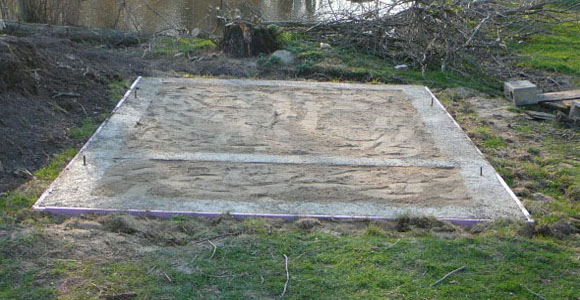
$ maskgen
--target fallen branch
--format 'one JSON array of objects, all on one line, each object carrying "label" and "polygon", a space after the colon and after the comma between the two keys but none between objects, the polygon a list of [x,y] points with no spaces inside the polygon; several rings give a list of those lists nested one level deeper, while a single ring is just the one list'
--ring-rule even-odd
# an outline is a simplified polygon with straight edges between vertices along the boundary
[{"label": "fallen branch", "polygon": [[532,294],[538,298],[544,300],[548,300],[545,297],[539,294],[534,292],[527,287],[523,285],[521,285],[522,287]]},{"label": "fallen branch", "polygon": [[208,240],[208,241],[213,247],[213,252],[209,259],[211,260],[214,256],[217,250],[217,247],[212,241]]},{"label": "fallen branch", "polygon": [[443,282],[448,278],[454,274],[462,271],[466,269],[467,268],[466,266],[462,266],[462,267],[456,269],[448,273],[440,279],[431,285],[430,287],[434,287],[442,283]]},{"label": "fallen branch", "polygon": [[285,262],[286,280],[282,294],[281,293],[280,298],[283,298],[285,295],[287,291],[287,289],[289,282],[290,279],[288,267],[288,258],[286,254],[284,254]]},{"label": "fallen branch", "polygon": [[122,293],[124,294],[107,295],[103,296],[103,299],[110,300],[116,300],[131,299],[136,298],[138,295],[135,293]]},{"label": "fallen branch", "polygon": [[53,99],[61,97],[71,97],[76,98],[81,97],[81,94],[70,92],[58,92],[60,93],[55,93],[52,97]]},{"label": "fallen branch", "polygon": [[57,110],[67,115],[71,114],[66,110],[56,103],[52,101],[47,102]]},{"label": "fallen branch", "polygon": [[385,248],[388,249],[389,249],[397,245],[400,241],[400,239],[396,239],[398,240],[396,242],[392,244]]},{"label": "fallen branch", "polygon": [[228,233],[220,235],[215,236],[210,238],[203,239],[190,242],[193,244],[198,244],[206,242],[211,240],[215,240],[222,239],[226,237],[233,236],[237,236],[243,233],[241,232],[234,232],[232,233]]}]

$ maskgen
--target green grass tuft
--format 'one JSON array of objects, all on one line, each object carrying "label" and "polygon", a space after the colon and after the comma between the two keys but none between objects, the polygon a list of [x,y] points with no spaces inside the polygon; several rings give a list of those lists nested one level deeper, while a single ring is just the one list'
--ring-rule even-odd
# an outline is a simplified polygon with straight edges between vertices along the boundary
[{"label": "green grass tuft", "polygon": [[76,154],[77,150],[70,148],[62,153],[54,157],[47,166],[41,169],[34,173],[34,176],[38,178],[44,180],[53,180],[57,178],[60,172]]},{"label": "green grass tuft", "polygon": [[167,55],[174,55],[180,53],[188,54],[201,52],[210,50],[216,48],[217,46],[213,41],[195,38],[163,38],[156,43],[154,47],[152,52],[156,54]]},{"label": "green grass tuft", "polygon": [[73,139],[77,139],[84,140],[90,138],[95,131],[98,127],[99,125],[92,119],[87,117],[83,122],[81,126],[80,127],[71,129],[69,136]]},{"label": "green grass tuft", "polygon": [[107,87],[108,96],[110,100],[111,103],[118,103],[123,97],[127,89],[127,87],[124,81],[114,81],[116,82],[109,83]]},{"label": "green grass tuft", "polygon": [[494,149],[505,147],[507,146],[507,143],[500,137],[493,136],[495,137],[490,137],[484,140],[482,143],[484,147]]},{"label": "green grass tuft", "polygon": [[385,234],[384,230],[381,227],[374,224],[369,224],[366,230],[365,234],[371,236],[384,236]]},{"label": "green grass tuft", "polygon": [[31,207],[34,203],[36,201],[36,197],[31,196],[17,193],[8,193],[0,198],[0,212],[7,214],[15,213],[23,209],[27,209]]}]

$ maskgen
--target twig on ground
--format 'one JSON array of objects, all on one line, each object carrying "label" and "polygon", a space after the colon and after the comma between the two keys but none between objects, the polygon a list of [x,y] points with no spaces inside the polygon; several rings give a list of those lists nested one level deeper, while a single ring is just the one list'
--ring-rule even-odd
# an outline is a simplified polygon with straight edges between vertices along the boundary
[{"label": "twig on ground", "polygon": [[49,103],[49,104],[59,111],[67,115],[71,114],[70,113],[59,105],[53,101],[51,101],[47,103]]},{"label": "twig on ground", "polygon": [[199,240],[191,242],[191,244],[198,244],[206,242],[212,240],[216,240],[224,238],[230,236],[236,236],[241,234],[241,232],[234,232],[232,233],[228,233],[220,235],[215,236],[210,238]]},{"label": "twig on ground", "polygon": [[209,243],[213,246],[213,250],[212,254],[209,259],[211,260],[214,256],[217,250],[217,247],[212,241],[208,240]]},{"label": "twig on ground", "polygon": [[400,239],[397,239],[397,241],[385,248],[388,249],[389,249],[397,245],[400,241]]},{"label": "twig on ground", "polygon": [[284,253],[285,262],[286,280],[282,294],[281,293],[280,298],[283,298],[285,295],[287,291],[287,289],[289,282],[290,279],[288,267],[288,256],[285,254]]},{"label": "twig on ground", "polygon": [[124,294],[108,295],[104,296],[103,299],[110,300],[114,300],[131,299],[136,298],[138,295],[135,293],[122,293]]},{"label": "twig on ground", "polygon": [[543,296],[533,291],[527,287],[523,285],[521,285],[522,287],[535,296],[540,299],[545,300],[547,299]]},{"label": "twig on ground", "polygon": [[81,97],[81,94],[70,92],[57,92],[59,93],[55,93],[52,97],[53,99],[61,97],[71,97],[76,98]]},{"label": "twig on ground", "polygon": [[468,266],[463,266],[461,267],[456,269],[448,273],[440,279],[431,285],[430,287],[434,287],[442,283],[443,282],[449,277],[456,273],[460,272],[466,269],[467,267]]},{"label": "twig on ground", "polygon": [[83,111],[86,117],[88,117],[88,114],[84,106],[79,102],[75,100],[75,103],[79,105]]},{"label": "twig on ground", "polygon": [[169,277],[167,273],[163,272],[163,273],[170,283],[171,282],[172,282],[171,278]]}]

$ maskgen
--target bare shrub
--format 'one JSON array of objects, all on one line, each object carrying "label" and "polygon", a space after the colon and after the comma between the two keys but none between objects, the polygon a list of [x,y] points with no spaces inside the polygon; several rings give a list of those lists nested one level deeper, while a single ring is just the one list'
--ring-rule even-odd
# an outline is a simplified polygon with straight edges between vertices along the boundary
[{"label": "bare shrub", "polygon": [[81,2],[84,0],[19,0],[22,2],[27,2],[28,8],[25,12],[25,19],[31,22],[35,22],[55,24],[70,25],[78,24]]},{"label": "bare shrub", "polygon": [[311,37],[345,47],[353,47],[377,56],[394,60],[410,62],[423,71],[437,69],[444,71],[450,70],[465,74],[477,72],[492,73],[496,76],[500,72],[505,72],[504,77],[510,77],[508,64],[511,56],[508,50],[508,44],[521,42],[531,35],[547,29],[546,24],[564,22],[566,17],[570,15],[570,9],[552,5],[555,1],[541,0],[407,0],[380,1],[376,0],[372,5],[362,5],[346,10],[333,10],[331,6],[325,14],[326,20],[303,31]]},{"label": "bare shrub", "polygon": [[86,0],[0,0],[0,19],[17,19],[25,22],[68,25],[73,25],[78,23],[81,3]]}]

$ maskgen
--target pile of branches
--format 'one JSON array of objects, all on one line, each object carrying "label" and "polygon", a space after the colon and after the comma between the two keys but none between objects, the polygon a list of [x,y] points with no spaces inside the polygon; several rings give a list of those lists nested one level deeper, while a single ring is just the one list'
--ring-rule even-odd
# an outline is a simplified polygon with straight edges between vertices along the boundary
[{"label": "pile of branches", "polygon": [[[308,35],[342,47],[354,47],[380,57],[392,59],[398,62],[404,61],[412,64],[423,71],[437,69],[444,71],[453,71],[465,74],[473,74],[474,70],[482,71],[503,77],[512,77],[507,66],[510,57],[508,49],[509,43],[517,43],[525,41],[530,35],[546,30],[549,24],[567,21],[562,18],[569,14],[570,9],[557,6],[553,1],[541,0],[396,0],[385,2],[374,0],[372,5],[362,5],[353,10],[332,11],[326,15],[326,20],[305,30]],[[502,70],[503,74],[498,74],[497,70]]]}]

